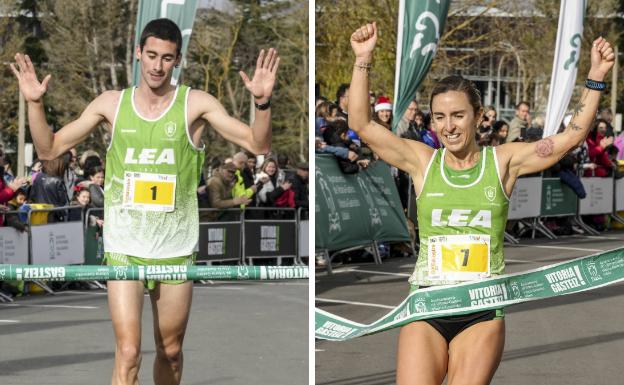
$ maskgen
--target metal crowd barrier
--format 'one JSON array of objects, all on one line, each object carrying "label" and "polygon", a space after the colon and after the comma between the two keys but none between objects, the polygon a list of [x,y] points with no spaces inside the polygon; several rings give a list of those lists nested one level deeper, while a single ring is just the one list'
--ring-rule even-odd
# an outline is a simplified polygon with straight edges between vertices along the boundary
[{"label": "metal crowd barrier", "polygon": [[[518,178],[511,198],[509,219],[516,219],[525,224],[527,229],[532,230],[533,239],[537,230],[552,240],[558,237],[541,222],[546,218],[570,216],[573,223],[591,235],[599,235],[597,231],[583,222],[582,215],[608,215],[614,220],[624,224],[624,220],[616,212],[624,209],[624,200],[620,197],[624,196],[624,179],[617,180],[612,177],[581,177],[580,180],[584,187],[587,195],[584,199],[579,199],[570,187],[562,183],[559,178],[533,177],[535,178]],[[514,203],[524,207],[512,211]],[[529,195],[530,199],[523,199]]]},{"label": "metal crowd barrier", "polygon": [[[276,258],[279,266],[283,258],[293,258],[294,264],[303,265],[299,257],[298,247],[299,241],[299,221],[298,212],[293,208],[250,207],[245,209],[245,218],[242,223],[243,229],[243,251],[242,256],[245,263],[252,263],[254,259]],[[284,216],[293,218],[283,218]],[[276,214],[272,217],[272,213]]]},{"label": "metal crowd barrier", "polygon": [[[305,265],[302,258],[308,257],[307,243],[305,249],[300,248],[304,235],[307,239],[307,231],[301,231],[301,226],[309,223],[305,218],[307,214],[307,209],[277,208],[262,208],[250,207],[243,209],[235,208],[223,209],[199,208],[199,248],[196,262],[207,264],[230,262],[235,262],[241,265],[246,265],[252,263],[254,259],[262,259],[275,258],[279,266],[284,258],[292,258],[295,265]],[[102,255],[92,255],[96,251],[101,254],[102,248],[91,245],[93,228],[89,223],[85,223],[85,236],[88,242],[86,249],[88,253],[85,258],[89,264],[96,264],[101,263]],[[103,209],[89,209],[84,216],[88,218],[95,213],[100,213]],[[288,213],[290,219],[272,217],[271,213]]]},{"label": "metal crowd barrier", "polygon": [[[26,228],[25,234],[11,227],[4,226],[0,228],[0,264],[9,264],[22,263],[30,265],[42,263],[65,264],[84,264],[84,241],[81,221],[68,221],[70,212],[74,210],[82,210],[80,206],[71,206],[44,208],[34,208],[28,211],[7,211],[1,215],[16,215],[20,217],[26,215]],[[48,293],[55,293],[52,289],[41,280],[35,280],[32,282]],[[63,221],[51,222],[49,213],[64,212]],[[48,215],[41,216],[41,212]]]}]

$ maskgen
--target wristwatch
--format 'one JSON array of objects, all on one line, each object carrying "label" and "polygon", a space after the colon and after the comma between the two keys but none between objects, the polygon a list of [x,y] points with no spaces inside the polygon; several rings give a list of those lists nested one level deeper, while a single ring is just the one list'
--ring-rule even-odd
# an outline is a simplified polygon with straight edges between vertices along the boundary
[{"label": "wristwatch", "polygon": [[269,98],[267,102],[263,104],[259,104],[254,101],[255,108],[262,111],[265,110],[269,109],[271,105],[271,99]]}]

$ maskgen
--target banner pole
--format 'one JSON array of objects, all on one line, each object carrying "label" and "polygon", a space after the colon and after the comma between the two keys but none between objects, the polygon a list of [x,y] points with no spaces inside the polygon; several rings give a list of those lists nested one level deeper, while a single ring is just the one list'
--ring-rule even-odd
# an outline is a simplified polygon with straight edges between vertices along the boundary
[{"label": "banner pole", "polygon": [[17,165],[16,176],[21,177],[25,176],[25,119],[26,111],[25,104],[25,100],[23,94],[19,91],[18,128]]},{"label": "banner pole", "polygon": [[617,45],[614,48],[615,59],[614,66],[612,70],[612,83],[610,93],[611,91],[611,111],[614,118],[616,113],[617,105],[617,89],[618,59],[619,49]]},{"label": "banner pole", "polygon": [[[395,120],[401,118],[396,116],[397,112],[397,108],[399,97],[399,87],[402,52],[403,29],[405,6],[405,0],[400,0],[399,5],[399,10],[397,26],[397,51],[395,69],[394,97],[393,110],[392,112]],[[397,129],[397,125],[395,123],[393,126],[393,130],[396,134]]]}]

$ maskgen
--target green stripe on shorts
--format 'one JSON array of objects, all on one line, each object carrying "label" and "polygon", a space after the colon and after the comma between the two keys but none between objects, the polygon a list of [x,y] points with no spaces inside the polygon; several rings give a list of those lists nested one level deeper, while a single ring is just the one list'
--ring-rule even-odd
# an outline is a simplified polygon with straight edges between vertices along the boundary
[{"label": "green stripe on shorts", "polygon": [[[137,266],[160,265],[165,265],[169,266],[174,265],[183,265],[190,266],[195,264],[196,252],[190,255],[177,257],[159,259],[145,258],[137,257],[119,253],[105,252],[104,255],[104,259],[107,266]],[[145,280],[145,287],[149,290],[154,290],[157,281],[151,280]],[[159,282],[166,284],[181,284],[187,281],[182,280],[165,280]]]}]

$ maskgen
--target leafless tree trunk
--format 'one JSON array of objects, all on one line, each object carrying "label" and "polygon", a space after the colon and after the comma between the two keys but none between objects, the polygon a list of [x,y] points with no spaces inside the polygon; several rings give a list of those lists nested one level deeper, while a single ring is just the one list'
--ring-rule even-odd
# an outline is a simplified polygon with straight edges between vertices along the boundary
[{"label": "leafless tree trunk", "polygon": [[125,64],[126,74],[128,85],[132,84],[133,81],[132,70],[134,54],[134,29],[136,22],[136,0],[130,0],[130,5],[129,10],[130,14],[135,16],[128,20],[126,32],[126,51]]}]

